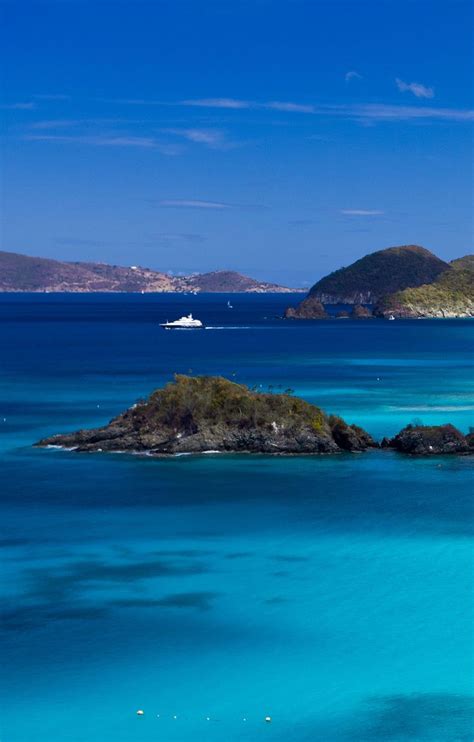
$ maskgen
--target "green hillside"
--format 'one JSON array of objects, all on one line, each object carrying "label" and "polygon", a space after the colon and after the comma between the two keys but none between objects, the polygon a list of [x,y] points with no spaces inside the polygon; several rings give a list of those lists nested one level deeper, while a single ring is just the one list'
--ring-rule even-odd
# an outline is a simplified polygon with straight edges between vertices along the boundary
[{"label": "green hillside", "polygon": [[316,283],[311,289],[309,293],[325,304],[347,303],[352,304],[368,304],[377,302],[383,295],[432,282],[443,272],[449,269],[449,265],[425,248],[414,245],[392,247],[372,253],[358,260],[348,267],[342,268],[330,274]]},{"label": "green hillside", "polygon": [[375,315],[387,317],[391,315],[402,318],[433,317],[474,317],[474,271],[470,269],[451,269],[442,274],[437,280],[432,283],[415,288],[409,288],[383,298],[375,308]]}]

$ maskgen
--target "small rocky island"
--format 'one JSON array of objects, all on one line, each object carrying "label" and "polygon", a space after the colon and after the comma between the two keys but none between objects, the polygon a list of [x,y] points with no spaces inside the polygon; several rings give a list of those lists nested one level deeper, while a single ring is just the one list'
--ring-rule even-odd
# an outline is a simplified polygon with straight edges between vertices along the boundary
[{"label": "small rocky island", "polygon": [[56,435],[40,440],[36,445],[40,447],[58,447],[81,452],[116,452],[145,453],[158,456],[206,452],[280,454],[327,454],[345,452],[360,452],[375,448],[392,449],[400,453],[420,456],[452,454],[474,454],[474,432],[464,435],[451,424],[433,426],[409,425],[392,438],[384,438],[379,445],[365,430],[334,415],[328,415],[318,407],[292,395],[291,390],[284,393],[262,392],[220,377],[176,375],[174,381],[152,393],[148,399],[137,403],[103,427]]},{"label": "small rocky island", "polygon": [[350,425],[337,416],[328,416],[319,408],[288,393],[283,394],[258,392],[220,377],[177,375],[172,383],[152,393],[148,399],[136,404],[102,428],[56,435],[38,442],[38,446],[57,446],[87,452],[98,451],[148,453],[156,455],[171,455],[180,453],[225,452],[242,452],[276,454],[300,454],[337,453],[343,451],[363,451],[377,445],[368,433],[354,425]]},{"label": "small rocky island", "polygon": [[436,426],[408,425],[392,439],[383,438],[381,448],[392,448],[399,452],[409,454],[421,456],[448,454],[459,454],[474,453],[474,432],[464,436],[457,428],[450,424]]}]

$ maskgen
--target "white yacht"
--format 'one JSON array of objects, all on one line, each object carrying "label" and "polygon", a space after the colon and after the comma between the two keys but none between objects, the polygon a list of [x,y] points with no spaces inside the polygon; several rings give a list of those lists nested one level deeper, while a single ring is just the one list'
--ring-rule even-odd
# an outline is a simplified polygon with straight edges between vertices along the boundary
[{"label": "white yacht", "polygon": [[181,318],[170,322],[161,323],[160,326],[167,330],[174,329],[204,329],[203,323],[199,320],[193,318],[192,314],[182,317]]},{"label": "white yacht", "polygon": [[394,315],[392,314],[390,314],[388,318],[390,321],[394,321],[395,319]]}]

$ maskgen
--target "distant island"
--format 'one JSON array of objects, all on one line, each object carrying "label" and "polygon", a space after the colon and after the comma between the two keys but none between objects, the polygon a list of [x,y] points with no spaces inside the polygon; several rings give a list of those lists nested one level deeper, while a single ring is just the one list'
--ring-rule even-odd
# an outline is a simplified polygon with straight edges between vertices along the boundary
[{"label": "distant island", "polygon": [[[335,415],[327,415],[322,409],[295,396],[288,390],[284,393],[260,392],[221,377],[176,375],[174,381],[152,393],[148,399],[137,403],[103,427],[56,435],[40,440],[36,445],[40,447],[59,447],[80,452],[120,452],[139,453],[160,456],[197,453],[323,454],[365,451],[379,446],[367,432]],[[474,453],[474,432],[465,436],[452,425],[432,426],[409,426],[392,439],[383,438],[381,448],[391,448],[402,453],[421,455]]]},{"label": "distant island", "polygon": [[68,262],[36,257],[10,252],[0,251],[0,292],[41,292],[92,293],[96,292],[151,293],[162,293],[166,292],[181,293],[191,292],[196,293],[208,292],[215,293],[288,293],[302,290],[259,281],[234,271],[216,271],[186,276],[176,276],[135,265],[124,267],[102,263]]},{"label": "distant island", "polygon": [[[371,316],[401,318],[474,317],[474,255],[468,255],[448,263],[442,260],[425,248],[414,245],[387,248],[370,254],[345,268],[341,268],[317,282],[310,290],[307,296],[295,307],[289,307],[284,314],[287,319],[325,319],[329,318],[324,305],[331,304],[348,304],[353,306],[350,317],[364,320]],[[373,310],[363,306],[373,304]],[[339,316],[350,316],[344,313]]]}]

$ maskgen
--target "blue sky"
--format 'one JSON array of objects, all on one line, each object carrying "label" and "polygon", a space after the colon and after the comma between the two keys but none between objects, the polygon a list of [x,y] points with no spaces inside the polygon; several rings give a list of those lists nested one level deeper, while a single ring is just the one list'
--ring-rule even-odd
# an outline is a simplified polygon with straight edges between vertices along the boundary
[{"label": "blue sky", "polygon": [[447,260],[472,251],[472,127],[473,123],[472,4],[464,1],[410,0],[331,1],[279,0],[180,0],[148,2],[79,2],[64,0],[60,2],[3,2],[2,167],[2,249],[70,260],[97,260],[181,272],[232,269],[290,285],[308,285],[324,274],[374,250],[396,244],[421,243]]}]

